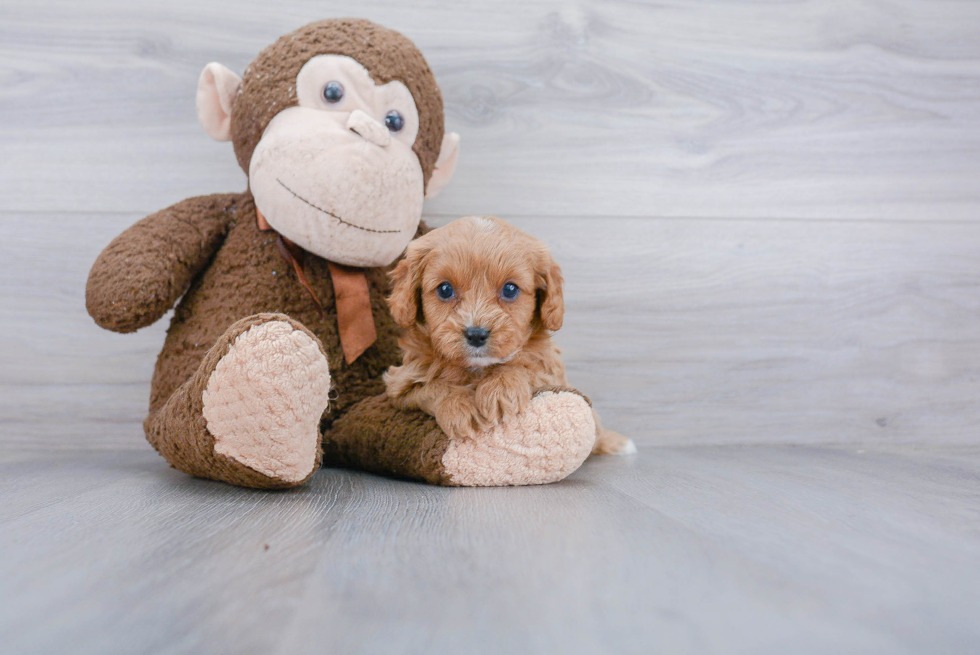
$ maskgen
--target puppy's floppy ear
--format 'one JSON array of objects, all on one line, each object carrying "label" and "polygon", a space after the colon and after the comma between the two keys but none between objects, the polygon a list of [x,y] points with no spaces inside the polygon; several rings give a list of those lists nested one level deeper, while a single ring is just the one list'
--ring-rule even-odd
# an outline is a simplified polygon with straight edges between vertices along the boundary
[{"label": "puppy's floppy ear", "polygon": [[387,301],[392,315],[399,327],[408,328],[421,319],[420,288],[424,266],[424,259],[431,249],[416,241],[412,241],[409,245],[404,257],[389,274],[392,284],[392,289]]},{"label": "puppy's floppy ear", "polygon": [[536,258],[535,271],[537,302],[541,323],[547,330],[558,331],[562,327],[564,311],[563,290],[563,280],[560,268],[546,248],[542,248]]}]

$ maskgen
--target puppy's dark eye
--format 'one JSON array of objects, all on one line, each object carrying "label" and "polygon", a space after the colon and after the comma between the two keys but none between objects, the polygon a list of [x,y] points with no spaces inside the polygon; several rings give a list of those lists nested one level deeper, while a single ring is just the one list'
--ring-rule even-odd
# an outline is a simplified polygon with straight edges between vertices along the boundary
[{"label": "puppy's dark eye", "polygon": [[341,101],[344,95],[344,87],[339,81],[330,81],[325,86],[322,93],[324,100],[328,103],[335,104]]},{"label": "puppy's dark eye", "polygon": [[451,300],[454,296],[454,289],[452,285],[448,282],[443,282],[437,287],[436,291],[439,298],[443,300]]},{"label": "puppy's dark eye", "polygon": [[515,283],[509,282],[504,284],[501,290],[501,296],[506,300],[513,300],[517,298],[520,292],[519,288]]},{"label": "puppy's dark eye", "polygon": [[404,128],[404,119],[401,113],[396,110],[392,110],[387,113],[385,117],[385,126],[392,132],[398,132]]}]

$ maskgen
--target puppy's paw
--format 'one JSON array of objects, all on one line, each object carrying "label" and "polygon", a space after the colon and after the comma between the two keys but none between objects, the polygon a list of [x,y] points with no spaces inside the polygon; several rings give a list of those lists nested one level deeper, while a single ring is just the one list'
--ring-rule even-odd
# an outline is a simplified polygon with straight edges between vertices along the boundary
[{"label": "puppy's paw", "polygon": [[389,398],[393,400],[401,400],[416,386],[410,376],[406,374],[406,367],[402,366],[391,366],[382,376],[386,386],[386,392]]},{"label": "puppy's paw", "polygon": [[508,378],[487,379],[478,386],[475,392],[475,406],[489,425],[494,425],[506,422],[526,409],[532,398],[532,391],[529,385],[522,379],[512,381]]},{"label": "puppy's paw", "polygon": [[448,412],[443,411],[437,413],[435,417],[440,428],[451,438],[455,438],[471,439],[476,437],[484,430],[484,423],[481,418],[476,413]]},{"label": "puppy's paw", "polygon": [[488,423],[477,408],[472,390],[461,390],[446,396],[435,410],[434,415],[439,426],[450,438],[474,438],[488,427]]}]

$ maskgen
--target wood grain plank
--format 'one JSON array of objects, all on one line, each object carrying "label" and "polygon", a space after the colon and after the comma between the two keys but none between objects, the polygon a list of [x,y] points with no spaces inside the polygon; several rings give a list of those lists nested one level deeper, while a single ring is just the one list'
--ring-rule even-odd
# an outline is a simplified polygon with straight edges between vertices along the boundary
[{"label": "wood grain plank", "polygon": [[970,223],[957,225],[832,222],[652,221],[629,219],[598,221],[526,218],[513,221],[548,242],[565,271],[569,293],[567,326],[556,337],[564,347],[571,382],[591,395],[610,426],[648,443],[805,442],[816,443],[926,441],[978,443],[977,385],[980,357],[975,318],[980,310],[980,268],[976,256],[980,235]]},{"label": "wood grain plank", "polygon": [[[284,637],[282,652],[311,652],[318,647],[341,653],[401,652],[458,653],[578,653],[719,652],[736,642],[746,651],[762,650],[765,644],[796,638],[820,651],[840,638],[833,624],[814,611],[785,621],[787,604],[808,594],[791,582],[778,580],[762,567],[752,565],[743,554],[709,544],[695,534],[638,503],[577,476],[565,483],[540,488],[496,489],[421,490],[431,501],[402,500],[384,488],[359,512],[337,525],[347,538],[327,543],[291,630]],[[888,643],[892,640],[854,629],[852,639],[865,645]]]},{"label": "wood grain plank", "polygon": [[[64,495],[60,500],[36,507],[40,493],[15,494],[10,500],[30,510],[0,521],[0,632],[6,649],[19,653],[48,653],[66,649],[80,653],[138,652],[167,653],[274,653],[278,633],[295,612],[322,541],[332,536],[332,527],[350,498],[349,474],[321,475],[306,489],[283,493],[255,492],[191,478],[168,468],[155,452],[75,456],[68,466],[57,467],[64,457],[40,454],[32,467],[23,461],[0,468],[22,479],[25,466],[35,470],[35,485],[45,481]],[[79,480],[101,474],[104,482],[96,488],[79,486]]]},{"label": "wood grain plank", "polygon": [[[980,348],[975,322],[980,309],[980,227],[971,223],[813,222],[547,218],[525,217],[513,222],[548,242],[565,273],[566,325],[557,335],[573,382],[591,396],[608,424],[644,443],[794,442],[799,443],[927,442],[978,443]],[[139,216],[0,215],[7,240],[0,245],[0,257],[8,264],[0,325],[7,338],[0,340],[0,440],[25,443],[37,440],[55,447],[78,445],[139,447],[152,367],[163,340],[164,321],[132,335],[115,335],[97,328],[84,311],[84,285],[88,267],[104,244]]]},{"label": "wood grain plank", "polygon": [[[844,449],[765,447],[722,447],[676,450],[647,449],[628,466],[606,459],[591,460],[582,477],[603,481],[718,546],[735,550],[789,584],[807,590],[789,602],[809,615],[827,612],[844,624],[861,625],[868,633],[892,636],[894,652],[970,652],[980,644],[980,630],[974,620],[974,609],[980,602],[980,575],[975,565],[980,547],[980,530],[976,519],[980,497],[980,453],[976,447],[945,452],[934,449]],[[876,647],[836,644],[824,652],[871,652]]]},{"label": "wood grain plank", "polygon": [[975,446],[847,449],[781,446],[643,448],[636,457],[590,460],[565,482],[538,488],[446,489],[335,470],[321,470],[303,490],[281,493],[257,492],[194,479],[169,469],[155,453],[42,452],[0,460],[0,489],[5,495],[0,522],[0,636],[10,652],[299,653],[513,653],[973,653],[980,640],[973,610],[979,601],[980,450]]},{"label": "wood grain plank", "polygon": [[[980,162],[980,5],[959,1],[761,2],[529,2],[413,4],[384,1],[359,3],[355,12],[404,31],[426,51],[444,91],[449,127],[463,134],[463,154],[456,180],[430,210],[447,215],[467,213],[775,218],[978,219]],[[350,3],[302,1],[285,8],[258,2],[141,4],[106,0],[83,4],[48,0],[0,7],[0,114],[0,195],[7,210],[152,211],[190,195],[241,189],[245,185],[228,145],[211,143],[196,124],[193,106],[197,75],[205,63],[216,59],[240,71],[272,39],[313,19],[351,13]]]}]

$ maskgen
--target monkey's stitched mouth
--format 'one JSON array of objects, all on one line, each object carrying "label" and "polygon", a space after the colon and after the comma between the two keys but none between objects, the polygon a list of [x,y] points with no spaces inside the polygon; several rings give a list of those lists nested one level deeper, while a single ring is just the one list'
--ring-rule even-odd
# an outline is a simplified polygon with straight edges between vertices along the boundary
[{"label": "monkey's stitched mouth", "polygon": [[281,186],[295,197],[311,207],[333,218],[342,224],[361,230],[369,232],[382,234],[393,233],[398,233],[402,230],[379,230],[363,227],[346,221],[342,219],[334,214],[315,205],[298,194],[283,183],[280,179],[276,178],[277,181]]}]

